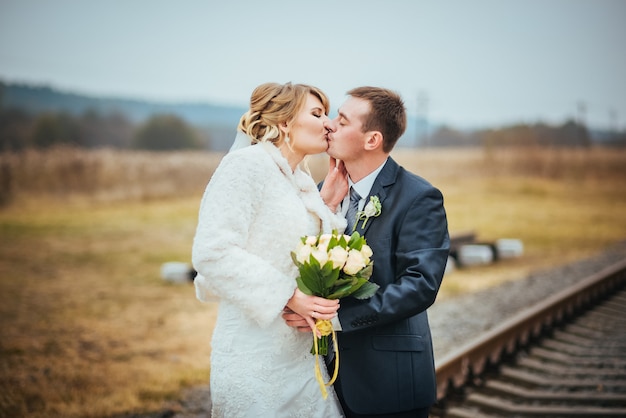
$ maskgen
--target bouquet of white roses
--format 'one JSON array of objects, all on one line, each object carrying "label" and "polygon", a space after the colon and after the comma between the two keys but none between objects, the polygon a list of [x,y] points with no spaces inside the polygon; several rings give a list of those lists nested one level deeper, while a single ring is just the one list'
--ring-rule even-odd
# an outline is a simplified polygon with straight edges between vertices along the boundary
[{"label": "bouquet of white roses", "polygon": [[[293,261],[299,270],[299,276],[296,280],[299,289],[305,294],[318,296],[330,299],[337,299],[350,296],[360,299],[366,299],[372,297],[380,286],[369,281],[373,269],[372,252],[365,239],[358,232],[354,232],[351,236],[338,233],[334,230],[333,233],[302,237],[301,241],[295,251],[291,253]],[[328,355],[329,340],[331,333],[334,340],[335,336],[330,320],[316,320],[316,327],[323,336],[319,337],[313,332],[314,343],[311,352],[316,355]],[[338,365],[338,354],[336,350],[336,369]],[[335,351],[337,346],[335,341]]]}]

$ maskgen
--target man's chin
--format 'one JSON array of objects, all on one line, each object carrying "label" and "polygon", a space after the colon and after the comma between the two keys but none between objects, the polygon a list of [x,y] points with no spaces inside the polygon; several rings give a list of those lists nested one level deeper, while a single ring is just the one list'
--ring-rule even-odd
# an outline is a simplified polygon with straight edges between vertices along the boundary
[{"label": "man's chin", "polygon": [[337,158],[334,155],[332,144],[329,140],[328,145],[326,152],[330,157]]}]

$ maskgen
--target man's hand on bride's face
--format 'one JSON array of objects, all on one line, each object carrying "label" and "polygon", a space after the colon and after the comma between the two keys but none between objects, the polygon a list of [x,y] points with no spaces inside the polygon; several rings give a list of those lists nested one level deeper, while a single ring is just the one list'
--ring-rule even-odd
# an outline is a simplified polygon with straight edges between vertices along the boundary
[{"label": "man's hand on bride's face", "polygon": [[335,211],[337,206],[340,204],[348,192],[349,187],[348,180],[348,175],[344,165],[343,161],[337,160],[331,157],[329,164],[329,170],[326,176],[320,192],[322,198],[331,211]]}]

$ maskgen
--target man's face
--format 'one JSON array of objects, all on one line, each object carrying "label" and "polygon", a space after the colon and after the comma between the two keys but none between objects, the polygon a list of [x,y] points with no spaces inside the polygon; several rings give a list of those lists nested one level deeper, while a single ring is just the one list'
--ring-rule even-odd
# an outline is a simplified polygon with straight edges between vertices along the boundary
[{"label": "man's face", "polygon": [[363,152],[366,139],[366,133],[362,132],[362,122],[370,110],[370,106],[368,102],[362,99],[349,97],[338,110],[338,116],[331,121],[331,125],[332,131],[329,135],[329,146],[327,152],[331,157],[345,161],[357,160]]}]

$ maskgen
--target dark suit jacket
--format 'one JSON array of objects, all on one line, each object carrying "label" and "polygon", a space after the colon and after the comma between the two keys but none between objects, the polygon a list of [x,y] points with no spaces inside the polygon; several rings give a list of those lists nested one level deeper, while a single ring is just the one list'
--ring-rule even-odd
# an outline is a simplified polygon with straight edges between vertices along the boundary
[{"label": "dark suit jacket", "polygon": [[371,280],[381,287],[373,298],[361,301],[350,297],[342,299],[338,317],[344,331],[338,333],[340,367],[338,380],[344,402],[352,411],[362,414],[383,414],[428,407],[436,401],[436,388],[433,349],[426,310],[434,302],[442,280],[449,251],[449,239],[447,221],[441,192],[425,180],[407,171],[389,158],[373,185],[369,196],[378,195],[382,205],[382,212],[378,217],[370,218],[362,230],[362,220],[357,223],[357,231],[364,235],[373,251],[374,268]]}]

